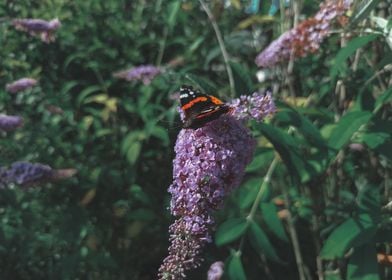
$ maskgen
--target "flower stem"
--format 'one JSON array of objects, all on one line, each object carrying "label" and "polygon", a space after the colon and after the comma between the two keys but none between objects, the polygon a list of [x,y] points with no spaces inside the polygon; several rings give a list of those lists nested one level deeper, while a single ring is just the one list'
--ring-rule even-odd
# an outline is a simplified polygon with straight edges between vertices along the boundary
[{"label": "flower stem", "polygon": [[271,179],[271,177],[277,165],[279,158],[278,154],[276,154],[273,160],[270,165],[257,194],[256,198],[253,204],[250,212],[248,216],[247,217],[248,222],[252,221],[259,205],[262,198],[266,190]]},{"label": "flower stem", "polygon": [[235,87],[233,75],[232,70],[229,63],[229,56],[225,46],[223,38],[215,19],[211,11],[208,6],[207,6],[203,0],[199,0],[200,3],[203,9],[206,13],[210,21],[215,33],[221,50],[225,65],[229,81],[230,87],[231,97],[235,97]]}]

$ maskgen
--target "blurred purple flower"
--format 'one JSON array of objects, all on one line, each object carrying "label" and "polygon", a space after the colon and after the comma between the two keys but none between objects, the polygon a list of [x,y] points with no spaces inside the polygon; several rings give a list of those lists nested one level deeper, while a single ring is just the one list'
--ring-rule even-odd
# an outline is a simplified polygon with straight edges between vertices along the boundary
[{"label": "blurred purple flower", "polygon": [[55,40],[54,33],[61,25],[60,21],[56,18],[52,20],[47,21],[40,19],[14,19],[12,22],[16,29],[27,32],[33,36],[40,36],[42,41],[47,43],[51,42]]},{"label": "blurred purple flower", "polygon": [[20,162],[15,162],[7,169],[5,179],[5,183],[15,183],[21,185],[30,183],[50,177],[52,173],[52,167],[38,163]]},{"label": "blurred purple flower", "polygon": [[261,121],[267,116],[273,114],[276,110],[275,105],[272,99],[271,91],[267,90],[264,94],[257,92],[253,93],[251,96],[247,95],[243,95],[236,99],[230,102],[230,106],[234,108],[232,113],[235,118],[242,120],[247,120],[254,119],[257,121]]},{"label": "blurred purple flower", "polygon": [[38,82],[34,79],[30,78],[22,78],[20,79],[15,81],[10,84],[6,84],[6,91],[12,93],[16,93],[32,87],[36,85],[37,83]]},{"label": "blurred purple flower", "polygon": [[320,9],[315,16],[307,19],[302,22],[296,27],[283,33],[279,38],[274,41],[256,57],[255,63],[260,67],[271,67],[279,63],[290,60],[291,53],[295,57],[303,57],[311,53],[314,53],[318,51],[323,40],[330,35],[330,30],[337,21],[342,25],[346,24],[344,14],[351,6],[351,0],[341,0],[337,1],[333,0],[327,0],[320,4]]},{"label": "blurred purple flower", "polygon": [[22,186],[26,186],[31,185],[35,183],[42,182],[47,182],[55,180],[68,178],[73,176],[77,171],[74,169],[60,169],[56,170],[51,168],[50,166],[39,163],[21,162],[14,162],[9,168],[1,167],[0,170],[0,186],[3,187],[10,183],[14,183]]},{"label": "blurred purple flower", "polygon": [[161,71],[158,67],[151,65],[141,65],[124,71],[118,72],[113,74],[114,77],[124,79],[128,81],[141,81],[146,85],[150,84],[153,79],[159,74],[161,73]]},{"label": "blurred purple flower", "polygon": [[23,125],[23,121],[22,117],[18,116],[13,116],[0,114],[0,131],[10,131],[22,126]]},{"label": "blurred purple flower", "polygon": [[223,274],[224,270],[224,264],[222,261],[219,261],[212,263],[208,271],[207,278],[207,280],[220,280]]}]

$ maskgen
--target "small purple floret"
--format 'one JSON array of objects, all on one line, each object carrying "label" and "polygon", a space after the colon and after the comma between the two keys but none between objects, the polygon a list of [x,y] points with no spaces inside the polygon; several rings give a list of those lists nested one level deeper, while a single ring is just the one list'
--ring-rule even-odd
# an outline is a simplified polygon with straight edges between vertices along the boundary
[{"label": "small purple floret", "polygon": [[219,261],[212,263],[208,271],[207,278],[207,280],[220,280],[223,274],[224,270],[224,264],[222,261]]},{"label": "small purple floret", "polygon": [[16,129],[17,128],[22,126],[23,125],[23,121],[22,117],[18,116],[13,116],[0,114],[0,131],[11,131]]}]

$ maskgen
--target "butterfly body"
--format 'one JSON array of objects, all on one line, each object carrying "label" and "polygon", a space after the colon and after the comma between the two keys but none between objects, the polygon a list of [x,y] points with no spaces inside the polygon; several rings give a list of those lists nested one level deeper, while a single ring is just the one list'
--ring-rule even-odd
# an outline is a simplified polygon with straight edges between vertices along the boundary
[{"label": "butterfly body", "polygon": [[207,123],[218,118],[222,115],[227,113],[231,111],[231,108],[219,99],[211,95],[204,94],[197,90],[194,90],[193,87],[183,85],[180,90],[180,98],[181,108],[185,115],[184,123],[182,128],[190,128],[195,129],[199,128],[203,126]]}]

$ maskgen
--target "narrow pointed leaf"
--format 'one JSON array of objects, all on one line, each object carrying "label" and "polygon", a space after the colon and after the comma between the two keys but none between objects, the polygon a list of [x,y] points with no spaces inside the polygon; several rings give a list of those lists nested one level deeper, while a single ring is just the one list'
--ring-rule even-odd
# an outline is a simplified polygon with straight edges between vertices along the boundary
[{"label": "narrow pointed leaf", "polygon": [[217,246],[221,246],[228,243],[233,241],[243,235],[243,234],[246,230],[248,225],[246,219],[244,218],[234,218],[226,221],[222,224],[219,227],[216,233],[215,240],[215,242]]}]

